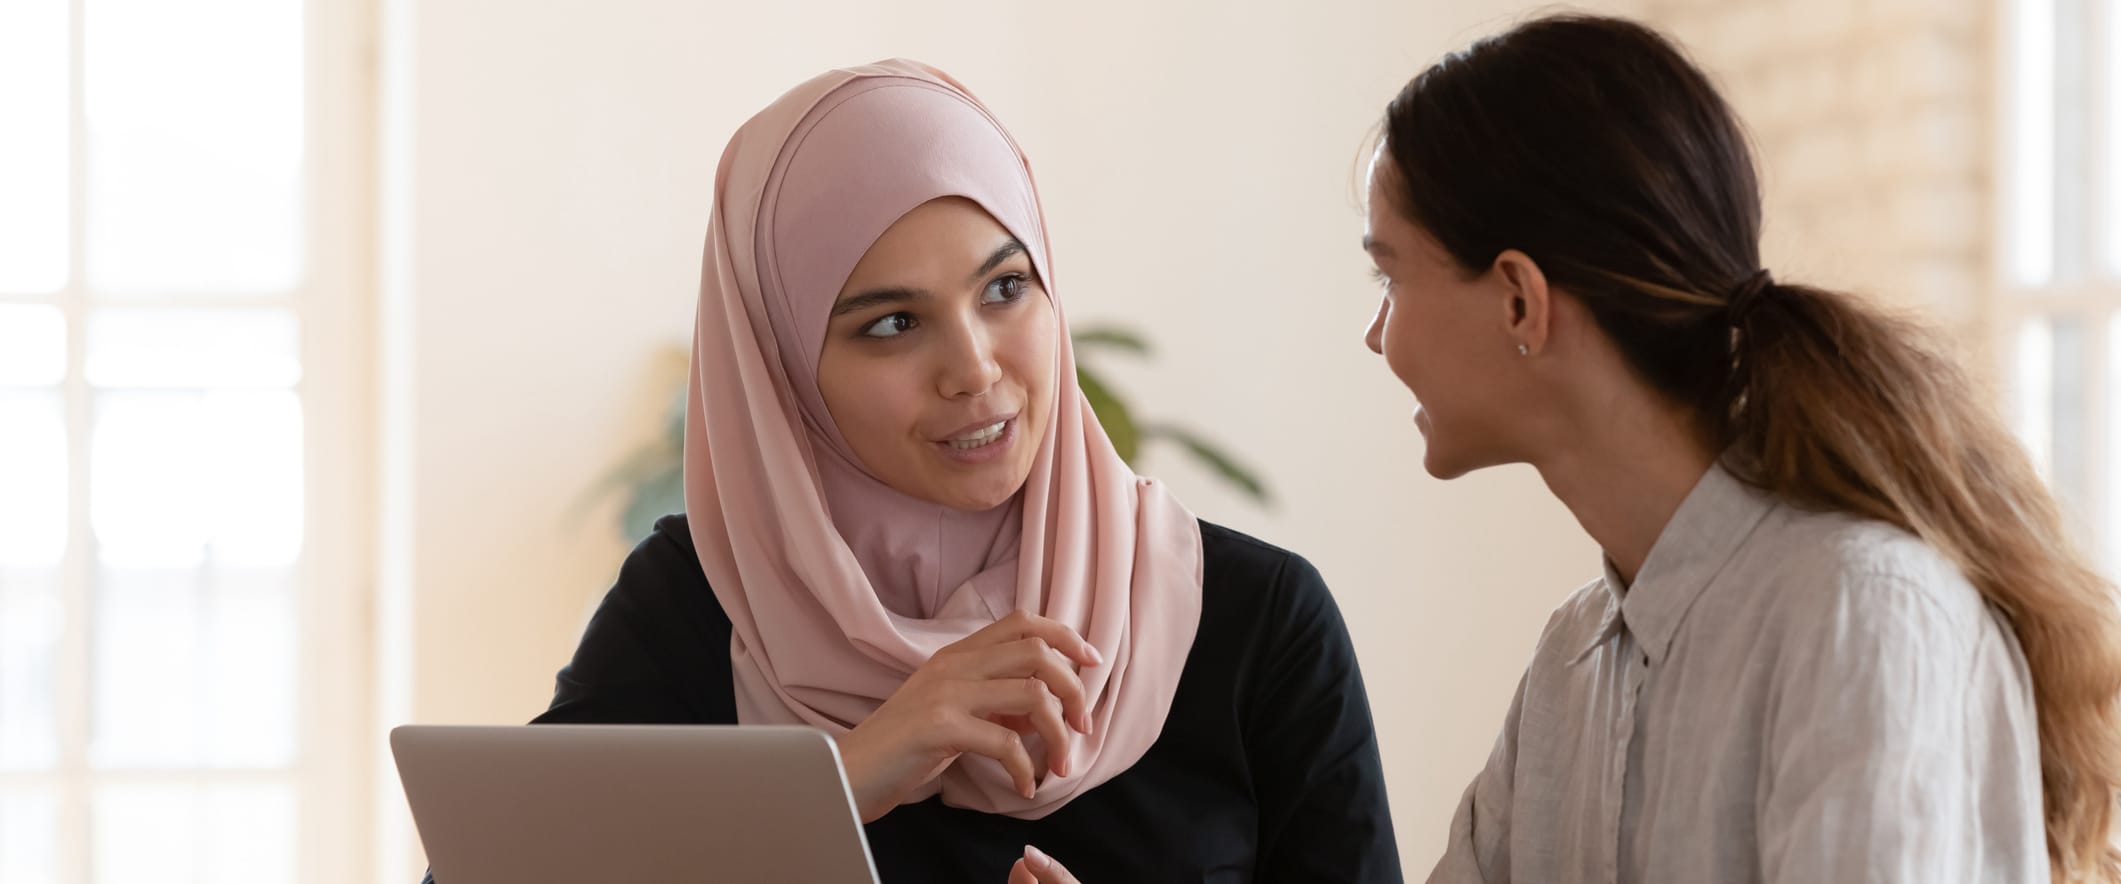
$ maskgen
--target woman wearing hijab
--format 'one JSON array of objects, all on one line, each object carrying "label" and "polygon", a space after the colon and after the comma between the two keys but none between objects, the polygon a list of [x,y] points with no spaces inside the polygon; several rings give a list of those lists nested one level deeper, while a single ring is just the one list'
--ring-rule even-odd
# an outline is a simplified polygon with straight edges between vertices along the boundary
[{"label": "woman wearing hijab", "polygon": [[1416,396],[1428,472],[1446,480],[1493,464],[1530,463],[1604,551],[1604,574],[1567,597],[1543,632],[1489,761],[1465,793],[1431,882],[2116,882],[2111,829],[2120,770],[2121,626],[2112,589],[2070,545],[2054,501],[1988,403],[1921,330],[1840,293],[1777,281],[1760,263],[1761,201],[1742,128],[1707,78],[1661,35],[1629,21],[1566,15],[1533,21],[1454,54],[1413,79],[1392,103],[1371,172],[1366,243],[1385,288],[1367,343]]},{"label": "woman wearing hijab", "polygon": [[1039,201],[1025,159],[991,113],[951,78],[917,63],[895,61],[829,72],[791,90],[736,132],[718,166],[699,305],[685,451],[687,515],[666,517],[625,563],[538,722],[802,724],[834,734],[885,882],[1399,881],[1373,727],[1348,634],[1318,573],[1299,556],[1195,518],[1162,485],[1136,475],[1118,457],[1079,390]]}]

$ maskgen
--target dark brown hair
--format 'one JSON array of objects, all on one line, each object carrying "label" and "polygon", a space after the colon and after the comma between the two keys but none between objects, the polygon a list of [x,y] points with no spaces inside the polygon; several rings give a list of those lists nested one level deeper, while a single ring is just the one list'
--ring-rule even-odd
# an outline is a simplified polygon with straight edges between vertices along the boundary
[{"label": "dark brown hair", "polygon": [[1553,286],[1581,301],[1647,384],[1696,413],[1704,437],[1740,479],[1800,506],[1855,514],[1900,526],[1943,552],[2010,623],[2029,663],[2037,707],[2048,847],[2056,881],[2121,881],[2109,839],[2121,774],[2121,622],[2112,588],[2073,548],[2054,500],[1992,408],[1925,329],[1838,292],[1777,282],[1760,265],[1761,199],[1747,142],[1735,115],[1704,74],[1658,32],[1626,20],[1562,14],[1531,21],[1445,58],[1412,80],[1388,107],[1384,132],[1395,207],[1437,240],[1468,273],[1484,272],[1506,248],[1528,254]]}]

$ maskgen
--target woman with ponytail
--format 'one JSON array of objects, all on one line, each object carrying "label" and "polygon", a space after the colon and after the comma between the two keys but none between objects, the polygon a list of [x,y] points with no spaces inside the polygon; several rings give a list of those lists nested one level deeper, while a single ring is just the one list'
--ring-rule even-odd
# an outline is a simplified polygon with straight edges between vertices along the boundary
[{"label": "woman with ponytail", "polygon": [[2113,589],[2070,544],[2055,503],[1987,402],[1920,327],[1837,292],[1779,281],[1759,260],[1760,195],[1741,125],[1702,72],[1656,32],[1622,20],[1562,15],[1535,20],[1452,55],[1417,76],[1392,102],[1371,171],[1366,242],[1385,291],[1366,340],[1418,399],[1427,471],[1446,480],[1492,464],[1530,463],[1604,551],[1604,574],[1568,597],[1544,630],[1489,762],[1466,791],[1432,882],[2119,882],[2110,839],[2121,767],[2121,622]]}]

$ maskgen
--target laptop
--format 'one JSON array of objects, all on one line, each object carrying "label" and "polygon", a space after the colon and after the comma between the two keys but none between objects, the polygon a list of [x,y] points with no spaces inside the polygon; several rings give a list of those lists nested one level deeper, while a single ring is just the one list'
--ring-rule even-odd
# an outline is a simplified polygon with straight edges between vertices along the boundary
[{"label": "laptop", "polygon": [[582,884],[586,882],[717,882],[721,884],[878,884],[874,865],[833,741],[820,731],[803,727],[635,725],[537,725],[533,726],[402,726],[389,734],[393,754],[436,884]]}]

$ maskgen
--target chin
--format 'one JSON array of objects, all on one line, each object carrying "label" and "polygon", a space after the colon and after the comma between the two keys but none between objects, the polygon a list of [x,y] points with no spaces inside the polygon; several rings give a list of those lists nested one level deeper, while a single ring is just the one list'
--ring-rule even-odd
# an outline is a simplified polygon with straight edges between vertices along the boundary
[{"label": "chin", "polygon": [[1425,433],[1425,445],[1423,461],[1424,469],[1434,478],[1442,480],[1453,480],[1489,464],[1472,453],[1460,450],[1443,441],[1432,430]]},{"label": "chin", "polygon": [[984,477],[952,483],[936,489],[938,493],[930,496],[931,500],[953,509],[968,512],[983,512],[1006,504],[1021,490],[1028,475],[1028,469],[1014,473],[1013,480],[1002,477]]},{"label": "chin", "polygon": [[1471,471],[1471,468],[1430,455],[1424,457],[1424,468],[1432,477],[1441,480],[1452,480],[1460,477]]}]

